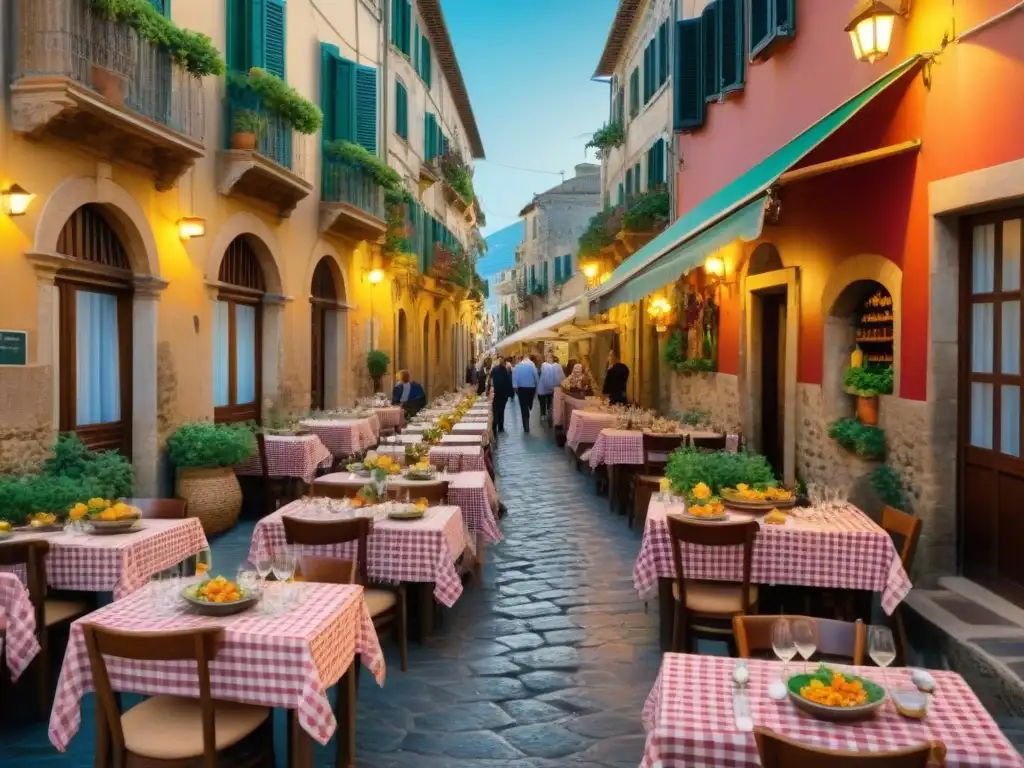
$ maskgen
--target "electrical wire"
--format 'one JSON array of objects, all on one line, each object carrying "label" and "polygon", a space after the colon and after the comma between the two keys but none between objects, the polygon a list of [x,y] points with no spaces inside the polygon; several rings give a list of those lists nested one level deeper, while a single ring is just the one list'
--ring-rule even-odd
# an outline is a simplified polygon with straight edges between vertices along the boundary
[{"label": "electrical wire", "polygon": [[484,163],[488,165],[492,165],[498,167],[532,173],[550,175],[563,175],[565,171],[551,171],[527,168],[523,167],[499,163],[487,159],[483,159],[477,163]]}]

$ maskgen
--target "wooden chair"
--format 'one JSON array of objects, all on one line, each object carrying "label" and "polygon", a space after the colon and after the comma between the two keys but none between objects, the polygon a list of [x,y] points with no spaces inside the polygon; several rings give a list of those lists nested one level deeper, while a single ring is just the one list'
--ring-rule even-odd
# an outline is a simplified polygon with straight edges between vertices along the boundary
[{"label": "wooden chair", "polygon": [[[690,649],[690,633],[707,635],[734,644],[732,624],[733,617],[755,611],[758,598],[758,587],[750,583],[752,564],[753,543],[758,531],[758,523],[753,520],[741,523],[714,523],[692,522],[669,515],[666,519],[669,531],[676,577],[673,589],[676,605],[673,627],[673,650],[681,653]],[[687,580],[682,554],[683,543],[708,547],[743,547],[742,581],[738,583],[731,582]]]},{"label": "wooden chair", "polygon": [[727,441],[727,436],[723,434],[715,437],[690,437],[690,444],[695,448],[712,451],[722,451],[726,449]]},{"label": "wooden chair", "polygon": [[49,542],[45,540],[32,540],[20,542],[15,540],[0,547],[0,566],[11,566],[25,570],[26,584],[35,615],[37,637],[41,650],[33,662],[36,666],[36,703],[39,715],[45,715],[50,708],[49,632],[59,626],[66,625],[90,612],[93,607],[86,601],[51,599],[47,598],[47,580],[45,568],[45,561],[49,548]]},{"label": "wooden chair", "polygon": [[[920,537],[922,524],[921,519],[889,506],[885,506],[882,515],[882,528],[892,536],[899,552],[902,565],[907,574],[911,573],[917,545]],[[896,665],[907,665],[907,638],[902,613],[902,604],[896,606],[892,616],[896,638]],[[896,537],[902,538],[902,545],[897,541]]]},{"label": "wooden chair", "polygon": [[414,486],[408,485],[400,487],[390,487],[388,493],[393,499],[414,501],[424,497],[430,505],[444,504],[447,500],[449,485],[449,481],[438,481],[428,483],[418,483]]},{"label": "wooden chair", "polygon": [[266,439],[264,434],[258,432],[256,436],[261,469],[263,501],[265,514],[270,514],[284,504],[291,500],[294,495],[291,488],[293,479],[286,477],[278,477],[270,475],[266,447]]},{"label": "wooden chair", "polygon": [[157,519],[170,520],[185,519],[187,515],[187,501],[174,498],[128,498],[124,502],[141,510],[143,519]]},{"label": "wooden chair", "polygon": [[303,581],[336,584],[354,584],[356,576],[356,565],[355,561],[342,560],[331,557],[307,555],[300,558],[298,573]]},{"label": "wooden chair", "polygon": [[629,507],[627,520],[629,527],[633,528],[635,522],[641,531],[644,529],[649,505],[654,494],[660,492],[660,482],[663,478],[662,476],[641,474],[637,476],[633,496],[633,503]]},{"label": "wooden chair", "polygon": [[669,456],[679,448],[689,445],[689,438],[685,435],[657,435],[645,433],[642,438],[644,463],[643,468],[643,474],[649,476],[659,476],[663,475]]},{"label": "wooden chair", "polygon": [[311,496],[320,496],[335,499],[355,498],[361,487],[355,484],[315,481],[311,485],[310,490]]},{"label": "wooden chair", "polygon": [[[209,664],[216,657],[224,632],[223,628],[215,627],[169,632],[120,632],[87,623],[83,628],[97,700],[97,730],[96,765],[109,765],[112,752],[114,766],[144,766],[221,768],[228,765],[273,767],[274,763],[272,709],[265,707],[216,700],[212,697]],[[122,713],[111,684],[105,656],[136,661],[195,661],[199,687],[199,699],[165,695],[153,696]]]},{"label": "wooden chair", "polygon": [[942,742],[936,741],[886,752],[860,752],[840,750],[831,750],[805,744],[762,727],[755,726],[754,731],[760,757],[763,768],[819,768],[824,765],[830,768],[926,768],[930,766],[944,766],[946,750]]},{"label": "wooden chair", "polygon": [[[367,540],[371,529],[371,521],[367,518],[356,518],[325,522],[299,519],[284,514],[282,518],[286,540],[289,545],[320,546],[357,542],[356,573],[358,583],[366,586],[369,582],[367,562],[368,550]],[[380,589],[365,589],[364,597],[375,626],[378,632],[391,628],[397,629],[402,671],[407,671],[408,655],[406,594],[405,584],[399,584],[395,591]]]},{"label": "wooden chair", "polygon": [[801,619],[813,622],[817,625],[817,654],[830,660],[839,660],[859,666],[863,664],[866,644],[866,627],[862,621],[850,622],[798,616],[760,615],[748,616],[744,615],[733,617],[733,629],[739,656],[743,658],[752,658],[755,653],[774,659],[772,648],[772,627],[779,618]]}]

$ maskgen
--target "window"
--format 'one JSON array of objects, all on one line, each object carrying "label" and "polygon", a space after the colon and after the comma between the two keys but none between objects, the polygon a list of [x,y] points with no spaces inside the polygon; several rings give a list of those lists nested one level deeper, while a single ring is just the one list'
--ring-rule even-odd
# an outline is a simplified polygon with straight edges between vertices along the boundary
[{"label": "window", "polygon": [[161,14],[170,18],[170,0],[150,0],[151,5]]},{"label": "window", "polygon": [[630,76],[629,86],[630,94],[630,117],[636,117],[639,112],[640,103],[639,80],[639,68],[635,67]]},{"label": "window", "polygon": [[626,169],[625,180],[625,193],[627,202],[633,197],[633,173],[632,168]]},{"label": "window", "polygon": [[412,8],[410,0],[392,0],[391,19],[391,41],[405,56],[410,56],[410,48],[412,21]]},{"label": "window", "polygon": [[674,86],[674,128],[678,131],[690,130],[703,126],[705,115],[702,44],[703,46],[702,21],[699,17],[676,22],[676,35]]},{"label": "window", "polygon": [[620,85],[618,89],[615,106],[615,121],[619,122],[623,122],[625,117],[624,99],[625,93],[624,88]]},{"label": "window", "polygon": [[622,182],[619,182],[617,189],[617,205],[621,205],[624,203],[625,195],[624,190],[624,186]]},{"label": "window", "polygon": [[424,158],[426,162],[431,162],[437,157],[443,154],[444,146],[445,141],[436,117],[433,113],[426,112],[424,120]]},{"label": "window", "polygon": [[554,263],[554,275],[555,285],[563,283],[562,272],[562,257],[560,256],[555,258]]},{"label": "window", "polygon": [[667,20],[659,27],[658,34],[658,61],[659,87],[665,83],[668,79],[669,45],[669,21]]},{"label": "window", "polygon": [[664,139],[658,139],[650,148],[647,153],[647,167],[648,171],[647,180],[647,185],[649,190],[665,184],[666,178],[665,160],[666,158],[666,143]]},{"label": "window", "polygon": [[74,432],[91,448],[120,450],[126,457],[131,455],[132,277],[127,252],[99,205],[88,204],[75,211],[64,226],[58,238],[57,251],[74,261],[73,271],[59,271],[56,281],[59,299],[59,363],[61,371],[59,397],[59,430]]},{"label": "window", "polygon": [[767,57],[776,41],[780,39],[791,38],[795,35],[796,19],[795,0],[749,0],[749,10],[750,27],[748,32],[749,44],[749,56],[751,60]]},{"label": "window", "polygon": [[246,72],[253,67],[260,67],[284,80],[286,75],[285,68],[286,12],[283,0],[265,0],[260,3],[254,3],[250,0],[227,0],[227,28],[226,63],[230,71]]},{"label": "window", "polygon": [[407,91],[404,85],[400,80],[396,80],[395,93],[395,131],[403,140],[408,140],[408,96]]},{"label": "window", "polygon": [[633,173],[634,185],[634,194],[640,194],[641,190],[641,164],[639,161],[635,164]]},{"label": "window", "polygon": [[744,0],[718,0],[719,9],[717,15],[717,74],[719,91],[723,95],[742,89],[744,85],[745,71],[745,58],[743,29],[744,17]]},{"label": "window", "polygon": [[421,39],[419,52],[420,58],[419,74],[429,90],[432,86],[432,68],[431,45],[425,34]]},{"label": "window", "polygon": [[715,0],[706,6],[701,16],[703,85],[704,97],[707,102],[718,100],[721,95],[718,78],[718,31],[717,26],[718,10],[718,2]]},{"label": "window", "polygon": [[543,290],[547,292],[548,286],[549,262],[545,261],[542,265],[542,281],[541,285]]},{"label": "window", "polygon": [[213,327],[213,380],[214,414],[216,422],[235,422],[259,419],[261,395],[262,338],[261,333],[261,302],[265,290],[263,274],[255,252],[243,234],[231,242],[226,250],[220,266],[219,279],[221,286],[214,310]]},{"label": "window", "polygon": [[338,48],[332,45],[321,43],[321,107],[324,117],[322,133],[323,141],[344,140],[358,143],[374,155],[377,151],[377,72],[375,68],[361,65],[340,56]]},{"label": "window", "polygon": [[644,48],[643,61],[643,102],[645,105],[649,102],[654,90],[654,84],[653,79],[654,73],[654,69],[651,64],[653,40]]},{"label": "window", "polygon": [[536,265],[530,265],[529,272],[529,291],[532,292],[536,289],[537,285],[536,276]]},{"label": "window", "polygon": [[564,254],[563,256],[559,257],[561,262],[561,273],[562,281],[566,282],[570,280],[572,276],[572,254]]}]

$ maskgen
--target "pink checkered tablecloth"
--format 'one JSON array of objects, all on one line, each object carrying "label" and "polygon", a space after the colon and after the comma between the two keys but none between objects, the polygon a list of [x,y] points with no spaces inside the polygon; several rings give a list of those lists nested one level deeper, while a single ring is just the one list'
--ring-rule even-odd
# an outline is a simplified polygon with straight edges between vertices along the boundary
[{"label": "pink checkered tablecloth", "polygon": [[404,423],[404,410],[399,406],[390,406],[386,407],[380,407],[374,408],[377,417],[381,428],[394,428],[401,427]]},{"label": "pink checkered tablecloth", "polygon": [[16,681],[41,649],[36,636],[36,622],[34,609],[26,587],[14,573],[0,572],[0,651],[5,651],[6,662],[12,681]]},{"label": "pink checkered tablecloth", "polygon": [[[481,446],[482,442],[480,435],[468,434],[456,435],[452,434],[442,435],[441,441],[441,445]],[[384,438],[381,441],[383,445],[403,445],[416,444],[422,442],[422,432],[412,432]]]},{"label": "pink checkered tablecloth", "polygon": [[[781,662],[750,659],[746,661],[750,677],[747,695],[754,724],[819,748],[867,752],[888,751],[940,740],[946,747],[946,768],[1020,768],[1024,762],[961,676],[949,671],[930,671],[938,684],[925,720],[911,720],[898,715],[890,703],[883,704],[872,719],[851,723],[824,722],[798,710],[791,701],[774,702],[766,695],[769,684],[781,676]],[[643,721],[647,734],[641,768],[680,768],[687,766],[755,767],[761,765],[753,732],[739,731],[735,724],[732,673],[737,660],[719,656],[665,653],[657,679],[643,709]],[[907,668],[892,668],[885,674],[890,687],[913,687]],[[884,680],[878,667],[843,667],[880,683]]]},{"label": "pink checkered tablecloth", "polygon": [[[486,543],[499,543],[503,538],[497,523],[498,504],[498,494],[490,477],[486,471],[468,471],[450,474],[443,479],[449,483],[447,500],[451,505],[459,507],[469,532],[475,536],[481,536]],[[326,474],[317,479],[317,483],[332,483],[361,487],[367,483],[367,479],[348,472]],[[400,499],[407,489],[411,498],[415,499],[418,482],[405,480],[397,476],[389,479],[388,486],[398,489]]]},{"label": "pink checkered tablecloth", "polygon": [[[590,452],[589,461],[591,467],[595,468],[601,464],[610,465],[626,464],[631,465],[640,465],[644,464],[643,432],[635,430],[606,429],[600,432]],[[693,431],[686,433],[692,438],[721,438],[720,434],[712,432]],[[738,435],[727,435],[727,450],[738,450]],[[651,456],[661,461],[667,461],[667,454],[656,454],[652,452]]]},{"label": "pink checkered tablecloth", "polygon": [[[429,453],[429,461],[436,466],[443,460],[446,470],[455,472],[460,471],[485,471],[486,467],[482,446],[465,446],[455,445],[453,446],[431,446]],[[404,461],[404,445],[380,445],[377,449],[378,453],[386,454],[399,457]]]},{"label": "pink checkered tablecloth", "polygon": [[316,435],[332,454],[337,457],[346,457],[361,453],[377,444],[379,432],[378,416],[375,414],[369,418],[353,419],[306,419],[299,424]]},{"label": "pink checkered tablecloth", "polygon": [[[337,725],[326,690],[340,680],[357,655],[382,686],[385,672],[384,658],[360,586],[299,583],[299,604],[282,614],[271,615],[252,610],[229,617],[203,617],[185,609],[168,616],[156,611],[148,590],[104,607],[73,623],[50,719],[49,738],[56,748],[63,752],[81,724],[81,698],[94,688],[82,627],[85,622],[123,631],[174,631],[216,626],[225,628],[224,642],[210,668],[212,695],[217,699],[284,709],[296,709],[302,728],[323,745],[329,741]],[[163,694],[198,698],[198,679],[193,662],[133,661],[106,657],[113,691],[152,695]]]},{"label": "pink checkered tablecloth", "polygon": [[[269,474],[273,477],[293,477],[300,478],[306,482],[311,482],[315,476],[318,468],[330,468],[333,461],[332,454],[316,434],[291,436],[279,436],[267,435],[265,441]],[[243,463],[235,467],[236,474],[249,476],[262,474],[259,456],[255,455]]]},{"label": "pink checkered tablecloth", "polygon": [[553,399],[552,403],[553,411],[553,426],[564,426],[569,422],[571,413],[576,409],[584,409],[587,402],[583,399],[574,398],[565,393],[560,387],[556,387],[553,393]]},{"label": "pink checkered tablecloth", "polygon": [[601,431],[608,428],[613,428],[617,422],[619,417],[614,414],[575,409],[572,413],[568,429],[566,433],[566,441],[571,450],[575,451],[581,444],[592,444],[596,443]]},{"label": "pink checkered tablecloth", "polygon": [[[754,583],[873,591],[880,594],[883,609],[890,615],[912,587],[892,540],[886,532],[858,509],[848,505],[842,512],[828,512],[827,520],[797,519],[800,514],[822,515],[818,510],[795,510],[785,525],[761,525],[754,544],[751,579]],[[634,567],[634,585],[641,597],[652,592],[659,578],[674,578],[675,573],[666,518],[666,506],[654,496],[650,503],[640,552]],[[734,581],[742,580],[742,547],[707,547],[683,544],[684,567],[687,578]],[[751,515],[729,512],[732,517],[749,520]],[[681,504],[668,508],[675,514],[683,511]]]},{"label": "pink checkered tablecloth", "polygon": [[[72,536],[62,533],[17,533],[17,541],[45,539],[51,544],[46,560],[48,586],[55,589],[96,592],[111,592],[117,601],[145,585],[153,574],[166,570],[207,548],[208,544],[198,517],[181,520],[144,519],[140,523],[142,530],[135,533],[113,536],[96,536],[80,533]],[[0,570],[14,570],[6,566]]]},{"label": "pink checkered tablecloth", "polygon": [[[376,523],[368,541],[368,575],[374,581],[384,583],[417,582],[434,583],[434,595],[444,606],[451,607],[462,593],[463,587],[454,562],[472,545],[458,506],[431,508],[423,519],[412,521],[383,520]],[[337,513],[320,511],[315,502],[298,500],[261,519],[255,527],[251,544],[250,558],[262,553],[274,555],[286,544],[284,526],[281,519],[284,514],[310,520],[327,520],[338,519]],[[355,559],[355,541],[340,545],[299,547],[300,553]]]}]

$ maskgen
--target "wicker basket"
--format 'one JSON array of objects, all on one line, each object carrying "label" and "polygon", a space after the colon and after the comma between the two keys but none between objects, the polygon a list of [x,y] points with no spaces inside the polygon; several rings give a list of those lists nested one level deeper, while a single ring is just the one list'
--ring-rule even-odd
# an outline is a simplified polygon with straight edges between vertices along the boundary
[{"label": "wicker basket", "polygon": [[230,529],[238,520],[242,505],[242,491],[232,467],[220,467],[218,468],[187,468],[179,470],[177,479],[176,496],[187,501],[188,515],[199,519],[207,535],[220,533]]}]

